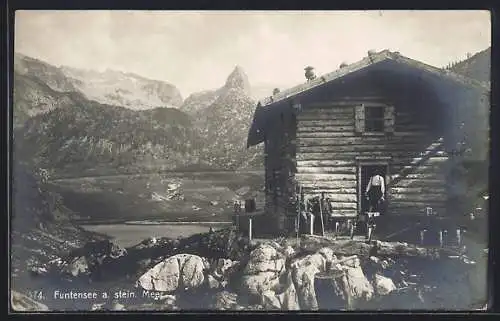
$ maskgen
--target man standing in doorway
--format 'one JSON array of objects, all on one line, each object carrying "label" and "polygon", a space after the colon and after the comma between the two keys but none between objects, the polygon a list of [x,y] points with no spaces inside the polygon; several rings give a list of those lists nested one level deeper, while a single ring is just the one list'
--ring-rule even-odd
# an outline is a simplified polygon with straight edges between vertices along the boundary
[{"label": "man standing in doorway", "polygon": [[366,188],[365,196],[368,198],[369,206],[369,212],[375,211],[379,211],[379,207],[380,203],[384,201],[385,189],[385,184],[384,179],[381,175],[381,173],[379,170],[375,170],[374,175],[370,179]]}]

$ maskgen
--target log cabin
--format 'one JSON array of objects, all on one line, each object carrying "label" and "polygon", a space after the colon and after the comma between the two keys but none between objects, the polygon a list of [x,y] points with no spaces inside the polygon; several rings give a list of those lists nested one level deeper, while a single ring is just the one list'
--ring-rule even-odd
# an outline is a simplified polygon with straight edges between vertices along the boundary
[{"label": "log cabin", "polygon": [[464,163],[477,164],[484,171],[488,169],[490,85],[405,57],[398,52],[385,51],[371,52],[360,61],[349,65],[342,64],[339,69],[293,88],[279,92],[258,102],[248,136],[247,147],[264,144],[265,188],[266,194],[263,225],[275,232],[293,231],[298,209],[295,203],[299,189],[306,197],[326,195],[330,204],[329,216],[340,218],[354,217],[366,209],[364,193],[370,175],[376,170],[381,171],[386,183],[386,199],[383,216],[404,218],[425,215],[457,215],[464,210],[461,202],[467,195],[467,183],[463,173]]}]

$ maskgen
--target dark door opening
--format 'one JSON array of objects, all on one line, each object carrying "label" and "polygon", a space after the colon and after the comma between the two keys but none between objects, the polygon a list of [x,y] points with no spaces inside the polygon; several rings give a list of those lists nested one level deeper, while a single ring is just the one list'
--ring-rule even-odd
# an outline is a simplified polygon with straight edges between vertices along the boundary
[{"label": "dark door opening", "polygon": [[[360,202],[360,209],[361,213],[367,212],[370,208],[370,200],[366,196],[366,191],[370,178],[376,174],[379,174],[384,180],[384,184],[387,189],[386,183],[387,171],[387,165],[361,165],[359,170],[359,174],[358,181],[360,183],[360,187],[359,191],[360,195],[358,195]],[[382,215],[385,211],[386,203],[387,199],[385,202],[380,203],[376,210]]]}]

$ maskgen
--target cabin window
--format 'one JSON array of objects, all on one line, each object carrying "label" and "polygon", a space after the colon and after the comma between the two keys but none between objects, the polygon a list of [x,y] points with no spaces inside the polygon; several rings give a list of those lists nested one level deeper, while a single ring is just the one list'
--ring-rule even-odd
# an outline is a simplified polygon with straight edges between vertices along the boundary
[{"label": "cabin window", "polygon": [[372,133],[376,134],[391,133],[394,131],[394,106],[376,105],[360,105],[355,107],[355,114],[356,122],[355,131],[358,133]]},{"label": "cabin window", "polygon": [[365,131],[368,132],[384,132],[384,107],[382,106],[368,106],[366,107],[365,108]]}]

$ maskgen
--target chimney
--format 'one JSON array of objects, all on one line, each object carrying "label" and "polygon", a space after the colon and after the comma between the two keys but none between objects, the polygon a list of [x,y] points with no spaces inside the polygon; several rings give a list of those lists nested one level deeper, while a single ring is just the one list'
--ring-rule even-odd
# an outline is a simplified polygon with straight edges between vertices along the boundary
[{"label": "chimney", "polygon": [[376,56],[376,51],[374,50],[369,50],[368,53],[368,57],[370,61],[370,63],[373,63],[374,59],[375,54]]},{"label": "chimney", "polygon": [[305,76],[307,80],[307,81],[311,81],[315,79],[316,77],[316,76],[313,70],[314,70],[314,67],[310,66],[308,66],[304,68],[305,72]]}]

